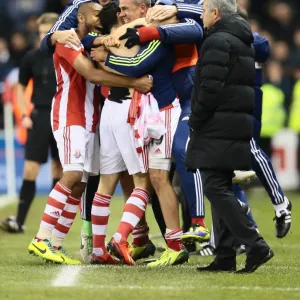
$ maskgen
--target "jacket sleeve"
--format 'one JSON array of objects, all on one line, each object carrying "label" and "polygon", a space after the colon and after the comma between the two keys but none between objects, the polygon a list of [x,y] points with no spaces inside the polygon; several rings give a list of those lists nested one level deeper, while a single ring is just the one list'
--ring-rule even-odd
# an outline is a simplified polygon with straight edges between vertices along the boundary
[{"label": "jacket sleeve", "polygon": [[93,46],[93,43],[95,40],[99,35],[96,33],[92,32],[82,38],[81,41],[82,44],[87,51],[90,51]]},{"label": "jacket sleeve", "polygon": [[200,129],[203,123],[213,114],[222,98],[222,94],[228,72],[228,68],[230,57],[230,45],[226,40],[219,36],[212,36],[206,40],[202,47],[200,55],[202,55],[200,65],[197,65],[194,85],[192,107],[192,114],[189,120],[189,126],[194,130]]},{"label": "jacket sleeve", "polygon": [[255,61],[259,63],[265,63],[269,57],[270,55],[270,47],[267,38],[262,36],[257,33],[253,33],[254,41],[253,45],[255,50]]},{"label": "jacket sleeve", "polygon": [[203,36],[203,30],[201,26],[195,21],[191,19],[182,19],[178,24],[174,24],[164,25],[157,28],[161,36],[163,42],[173,44],[197,44],[202,40]]},{"label": "jacket sleeve", "polygon": [[133,77],[139,77],[146,74],[148,72],[160,61],[170,52],[170,48],[165,46],[164,44],[157,40],[154,40],[149,43],[142,46],[138,53],[133,57],[128,57],[118,56],[111,54],[108,55],[105,65],[114,70],[122,74]]},{"label": "jacket sleeve", "polygon": [[176,5],[178,10],[177,15],[178,19],[190,18],[191,19],[196,20],[194,21],[199,22],[202,20],[200,19],[203,13],[203,4],[204,0],[200,0],[198,4],[199,5],[189,4],[181,4],[177,3]]},{"label": "jacket sleeve", "polygon": [[65,9],[62,13],[57,21],[47,34],[42,41],[40,48],[42,52],[54,53],[55,47],[54,48],[51,44],[51,40],[50,39],[52,34],[56,31],[68,30],[72,28],[77,28],[78,23],[77,18],[78,7],[82,4],[87,2],[91,2],[91,0],[73,0],[68,3],[68,4]]}]

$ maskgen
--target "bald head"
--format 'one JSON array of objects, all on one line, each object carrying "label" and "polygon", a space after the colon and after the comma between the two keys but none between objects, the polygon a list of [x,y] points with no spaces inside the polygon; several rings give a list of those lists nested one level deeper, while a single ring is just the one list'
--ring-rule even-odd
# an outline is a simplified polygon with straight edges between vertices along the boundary
[{"label": "bald head", "polygon": [[95,29],[100,27],[100,23],[99,14],[103,7],[100,4],[92,2],[88,2],[90,3],[85,3],[83,4],[79,7],[77,16],[78,20],[78,28],[88,33],[92,31],[96,31],[97,30]]},{"label": "bald head", "polygon": [[103,7],[98,3],[92,2],[87,2],[89,3],[84,3],[81,5],[80,6],[78,10],[78,16],[81,15],[83,15],[85,17],[97,11],[99,15],[99,13]]}]

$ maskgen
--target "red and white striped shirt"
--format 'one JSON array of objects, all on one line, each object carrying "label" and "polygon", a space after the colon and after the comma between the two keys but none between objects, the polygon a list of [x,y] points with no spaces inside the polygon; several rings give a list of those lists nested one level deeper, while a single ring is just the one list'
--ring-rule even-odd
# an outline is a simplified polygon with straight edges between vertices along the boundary
[{"label": "red and white striped shirt", "polygon": [[86,56],[83,46],[76,50],[57,42],[53,58],[57,81],[57,91],[53,99],[51,117],[53,132],[60,128],[73,125],[81,126],[89,131],[94,132],[96,131],[96,127],[99,122],[100,114],[100,93],[95,85],[89,82],[75,70],[74,65],[75,60],[81,53]]}]

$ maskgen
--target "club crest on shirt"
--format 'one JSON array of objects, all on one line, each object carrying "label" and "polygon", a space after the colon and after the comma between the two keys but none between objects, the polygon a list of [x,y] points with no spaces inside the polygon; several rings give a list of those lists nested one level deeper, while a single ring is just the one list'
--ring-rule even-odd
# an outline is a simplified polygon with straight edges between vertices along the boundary
[{"label": "club crest on shirt", "polygon": [[79,157],[80,159],[81,154],[82,153],[78,150],[76,150],[74,154],[74,157],[78,159]]}]

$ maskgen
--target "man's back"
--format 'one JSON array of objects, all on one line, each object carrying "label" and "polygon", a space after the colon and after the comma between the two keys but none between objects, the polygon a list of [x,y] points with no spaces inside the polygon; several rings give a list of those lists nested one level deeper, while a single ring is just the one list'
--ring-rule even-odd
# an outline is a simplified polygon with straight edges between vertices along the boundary
[{"label": "man's back", "polygon": [[250,165],[250,142],[253,132],[253,114],[255,93],[254,88],[255,78],[254,50],[251,45],[253,38],[248,23],[236,15],[229,18],[224,18],[218,21],[211,29],[200,50],[200,58],[196,68],[195,77],[195,85],[192,97],[192,115],[189,124],[196,132],[197,137],[194,147],[202,150],[197,160],[201,167],[225,169],[248,169]]}]

